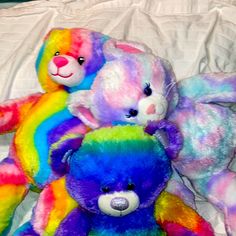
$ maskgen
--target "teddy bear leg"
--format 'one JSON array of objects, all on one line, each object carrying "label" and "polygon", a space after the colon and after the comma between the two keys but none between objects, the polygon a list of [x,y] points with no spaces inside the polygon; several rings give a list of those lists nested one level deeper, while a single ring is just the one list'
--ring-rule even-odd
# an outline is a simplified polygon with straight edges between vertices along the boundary
[{"label": "teddy bear leg", "polygon": [[25,196],[28,191],[28,185],[27,180],[23,172],[18,168],[13,160],[9,158],[7,158],[0,162],[0,235],[5,235],[9,229],[11,224],[11,223],[16,207],[21,203]]},{"label": "teddy bear leg", "polygon": [[17,230],[14,235],[18,236],[27,235],[27,231],[29,230],[33,232],[37,235],[43,235],[54,236],[57,229],[61,223],[73,209],[75,209],[78,205],[75,200],[71,198],[66,189],[65,179],[64,177],[54,181],[45,187],[41,193],[40,192],[39,198],[35,207],[33,213],[32,217],[29,223],[24,227]]},{"label": "teddy bear leg", "polygon": [[168,192],[177,196],[186,204],[192,208],[196,210],[195,197],[193,193],[184,183],[182,179],[174,169],[170,180],[168,182],[167,186],[165,190]]},{"label": "teddy bear leg", "polygon": [[229,170],[225,170],[208,178],[196,180],[192,182],[195,188],[195,189],[208,199],[208,200],[216,206],[224,213],[225,221],[225,225],[228,235],[236,236],[236,172],[234,172]]},{"label": "teddy bear leg", "polygon": [[167,235],[175,236],[184,235],[209,236],[213,236],[214,234],[213,230],[210,224],[201,217],[195,210],[188,206],[177,196],[164,191],[158,198],[155,204],[155,212],[154,214],[157,222],[166,233],[167,231]]}]

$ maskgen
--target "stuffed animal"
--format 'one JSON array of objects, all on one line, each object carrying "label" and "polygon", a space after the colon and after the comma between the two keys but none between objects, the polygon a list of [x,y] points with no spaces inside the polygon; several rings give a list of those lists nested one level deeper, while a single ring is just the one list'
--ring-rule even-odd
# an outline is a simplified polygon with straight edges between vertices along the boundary
[{"label": "stuffed animal", "polygon": [[[173,165],[181,175],[185,176],[190,180],[196,191],[207,199],[224,213],[226,229],[229,235],[236,234],[236,173],[227,168],[235,155],[236,133],[236,114],[229,107],[220,105],[222,103],[236,103],[236,74],[226,74],[222,73],[197,75],[183,80],[177,83],[174,78],[172,70],[167,66],[159,68],[159,64],[164,62],[147,54],[139,53],[122,56],[115,44],[110,41],[109,45],[111,54],[106,53],[107,62],[99,72],[94,83],[89,91],[80,91],[70,95],[68,105],[71,112],[82,120],[87,125],[94,128],[103,125],[122,123],[135,123],[145,125],[148,121],[164,119],[164,117],[177,124],[183,134],[184,140],[183,148],[177,158],[173,159]],[[114,73],[107,75],[107,71],[114,71]],[[157,135],[165,139],[159,131]]]},{"label": "stuffed animal", "polygon": [[36,66],[39,81],[45,93],[38,93],[22,98],[11,100],[0,104],[0,133],[16,131],[10,149],[8,157],[0,163],[0,236],[6,233],[16,207],[23,199],[29,189],[40,190],[48,183],[64,175],[65,169],[48,160],[50,146],[57,141],[64,135],[83,134],[88,130],[78,118],[72,116],[67,108],[66,102],[68,94],[79,89],[89,89],[98,70],[103,66],[105,59],[103,52],[103,45],[110,38],[102,34],[84,29],[54,29],[48,33],[41,48],[37,59]]},{"label": "stuffed animal", "polygon": [[[60,236],[87,235],[128,235],[136,235],[140,236],[153,235],[197,235],[213,235],[212,230],[208,223],[201,219],[198,214],[185,205],[175,196],[163,191],[171,175],[172,170],[168,153],[178,153],[182,138],[177,131],[169,134],[170,142],[166,152],[163,145],[153,136],[145,132],[142,126],[131,126],[127,125],[102,128],[86,134],[78,150],[73,150],[67,157],[69,171],[66,176],[53,182],[44,189],[34,210],[34,215],[31,221],[22,227],[15,235],[21,236],[26,235],[55,235]],[[52,151],[52,156],[67,152],[63,142]],[[57,216],[65,212],[69,205],[74,207],[69,207],[67,216],[59,223]],[[52,225],[59,224],[56,232],[50,232],[49,221],[53,219]],[[175,125],[161,123],[169,130],[176,130]],[[146,128],[147,132],[152,132],[152,126]],[[68,143],[69,139],[62,141]]]},{"label": "stuffed animal", "polygon": [[[53,159],[49,159],[51,147],[56,145],[64,137],[72,137],[85,134],[90,128],[69,112],[67,108],[67,103],[68,95],[79,90],[88,90],[97,76],[98,71],[102,68],[106,61],[112,53],[113,49],[108,41],[112,41],[120,51],[119,56],[123,54],[130,54],[135,55],[142,52],[144,54],[150,52],[145,46],[132,42],[126,42],[112,39],[102,34],[84,29],[54,29],[48,33],[40,50],[36,63],[36,67],[39,81],[46,93],[38,93],[22,98],[6,101],[0,105],[0,133],[3,133],[16,131],[9,152],[8,157],[0,163],[0,234],[4,235],[8,230],[17,205],[21,202],[29,190],[40,191],[49,183],[67,173],[67,165],[63,162],[63,158],[58,158],[54,155]],[[165,70],[166,63],[159,59],[159,65],[152,70]],[[76,148],[77,142],[72,143],[70,148]],[[117,71],[110,71],[106,74],[108,76]],[[151,72],[152,68],[145,68]],[[156,76],[164,76],[157,73]],[[169,75],[165,75],[170,79]],[[67,144],[65,148],[69,148]]]}]

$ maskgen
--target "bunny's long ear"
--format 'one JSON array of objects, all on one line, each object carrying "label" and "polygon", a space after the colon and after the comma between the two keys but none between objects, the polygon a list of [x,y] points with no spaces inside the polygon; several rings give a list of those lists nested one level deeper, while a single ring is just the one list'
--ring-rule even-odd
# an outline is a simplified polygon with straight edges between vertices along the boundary
[{"label": "bunny's long ear", "polygon": [[105,57],[108,61],[116,59],[126,55],[127,54],[134,54],[147,53],[151,53],[151,50],[143,44],[130,41],[124,41],[112,39],[109,39],[104,45],[103,49]]},{"label": "bunny's long ear", "polygon": [[172,159],[175,159],[180,151],[182,147],[183,143],[183,138],[179,130],[175,124],[169,121],[165,120],[160,120],[162,121],[157,121],[149,122],[145,129],[145,132],[151,135],[155,135],[158,139],[163,145],[166,151],[168,156]]}]

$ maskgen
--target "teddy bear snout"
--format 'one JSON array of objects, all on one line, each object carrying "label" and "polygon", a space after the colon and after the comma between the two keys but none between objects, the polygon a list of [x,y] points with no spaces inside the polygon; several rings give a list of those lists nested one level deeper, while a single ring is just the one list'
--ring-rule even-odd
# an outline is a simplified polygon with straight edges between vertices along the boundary
[{"label": "teddy bear snout", "polygon": [[116,197],[112,199],[110,204],[113,209],[120,211],[126,210],[129,206],[129,202],[126,198],[120,197]]},{"label": "teddy bear snout", "polygon": [[129,214],[134,211],[139,207],[140,203],[139,196],[133,191],[119,191],[121,192],[116,192],[103,194],[99,197],[98,202],[98,206],[101,211],[102,212],[106,214],[111,216],[120,217]]}]

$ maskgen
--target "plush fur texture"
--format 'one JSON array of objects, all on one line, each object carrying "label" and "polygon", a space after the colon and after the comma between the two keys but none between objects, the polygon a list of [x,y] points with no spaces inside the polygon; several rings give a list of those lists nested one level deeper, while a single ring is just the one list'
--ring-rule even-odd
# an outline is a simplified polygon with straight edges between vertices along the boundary
[{"label": "plush fur texture", "polygon": [[[92,127],[100,124],[119,123],[126,122],[130,123],[147,124],[148,121],[159,120],[160,114],[178,125],[184,137],[184,145],[178,157],[173,160],[173,164],[179,173],[189,178],[193,185],[196,191],[205,197],[225,214],[225,225],[229,235],[236,234],[235,214],[236,200],[233,193],[236,192],[236,173],[229,170],[228,167],[235,155],[236,133],[236,115],[230,108],[220,103],[236,103],[236,74],[226,74],[222,73],[214,74],[204,74],[191,77],[177,83],[174,79],[172,71],[166,67],[165,72],[165,76],[157,76],[164,73],[162,69],[157,68],[154,74],[144,68],[153,68],[153,64],[148,55],[141,54],[129,55],[127,61],[122,61],[123,57],[114,55],[112,59],[106,63],[98,75],[90,91],[80,91],[70,95],[68,105],[71,112],[81,118],[84,123]],[[168,102],[168,108],[163,109],[164,101]],[[115,73],[106,76],[108,71],[115,71]],[[157,136],[163,136],[158,131]],[[170,74],[172,78],[170,81]]]},{"label": "plush fur texture", "polygon": [[[195,211],[183,204],[179,198],[163,191],[172,173],[170,159],[163,146],[155,137],[144,132],[143,128],[139,126],[118,126],[110,128],[104,128],[88,133],[83,140],[80,148],[68,157],[69,171],[66,176],[53,182],[44,189],[34,210],[34,214],[31,222],[24,225],[15,235],[22,236],[30,232],[33,235],[71,235],[94,235],[105,236],[110,235],[125,236],[138,235],[142,236],[151,235],[170,235],[174,236],[185,235],[213,235],[211,227]],[[175,146],[175,141],[171,144]]]}]

